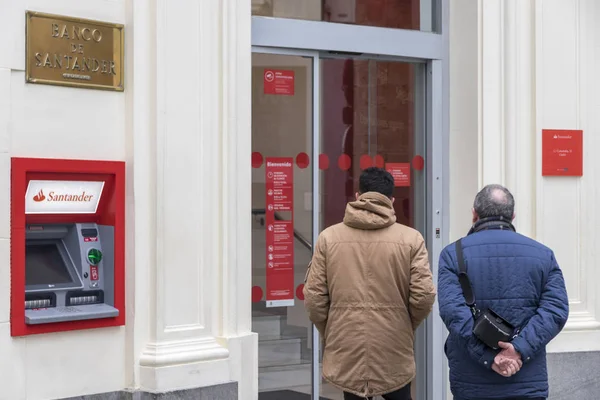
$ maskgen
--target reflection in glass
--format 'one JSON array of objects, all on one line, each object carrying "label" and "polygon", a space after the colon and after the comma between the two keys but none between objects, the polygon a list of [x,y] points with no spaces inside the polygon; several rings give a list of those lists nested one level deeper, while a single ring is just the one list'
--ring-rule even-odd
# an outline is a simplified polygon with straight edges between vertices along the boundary
[{"label": "reflection in glass", "polygon": [[262,16],[332,22],[368,26],[427,31],[432,31],[433,7],[437,2],[434,0],[252,0],[252,14],[256,16]]}]

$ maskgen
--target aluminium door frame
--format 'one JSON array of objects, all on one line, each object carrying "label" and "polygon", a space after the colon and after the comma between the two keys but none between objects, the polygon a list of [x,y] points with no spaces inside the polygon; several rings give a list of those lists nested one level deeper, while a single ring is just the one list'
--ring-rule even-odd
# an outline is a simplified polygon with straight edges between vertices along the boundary
[{"label": "aluminium door frame", "polygon": [[[313,59],[313,160],[318,160],[320,152],[320,57],[327,58],[342,53],[349,57],[421,63],[426,63],[425,89],[427,186],[426,239],[434,278],[437,282],[439,253],[449,241],[449,185],[447,172],[449,167],[449,108],[448,104],[449,80],[449,41],[448,32],[449,10],[448,0],[440,0],[441,11],[439,15],[442,34],[414,31],[278,18],[252,17],[252,52],[301,56]],[[433,311],[424,323],[426,342],[425,350],[426,364],[426,384],[419,388],[428,400],[447,400],[448,365],[443,349],[447,332],[439,316],[437,299]],[[319,361],[320,341],[318,331],[312,326],[312,399],[319,399],[321,379]],[[313,167],[313,244],[319,235],[320,218],[320,176],[318,168]]]}]

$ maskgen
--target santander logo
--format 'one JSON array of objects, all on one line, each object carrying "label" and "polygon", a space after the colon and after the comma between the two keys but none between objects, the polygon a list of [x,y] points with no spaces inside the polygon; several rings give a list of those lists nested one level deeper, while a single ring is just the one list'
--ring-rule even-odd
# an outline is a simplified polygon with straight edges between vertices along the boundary
[{"label": "santander logo", "polygon": [[96,213],[98,208],[99,202],[102,196],[104,185],[104,181],[82,181],[50,180],[30,180],[25,195],[25,214],[87,214]]},{"label": "santander logo", "polygon": [[46,199],[46,197],[43,192],[43,190],[40,190],[37,195],[35,195],[33,196],[33,200],[36,202],[41,202]]},{"label": "santander logo", "polygon": [[91,202],[94,195],[88,194],[84,191],[80,193],[73,193],[59,194],[53,191],[48,192],[48,196],[44,195],[43,188],[37,194],[32,197],[35,202],[41,202],[45,200],[49,202]]}]

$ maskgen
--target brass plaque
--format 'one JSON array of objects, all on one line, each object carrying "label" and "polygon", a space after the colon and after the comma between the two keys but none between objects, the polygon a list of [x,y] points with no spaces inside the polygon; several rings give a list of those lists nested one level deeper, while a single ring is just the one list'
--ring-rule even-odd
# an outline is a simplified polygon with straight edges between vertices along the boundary
[{"label": "brass plaque", "polygon": [[124,36],[123,25],[27,11],[26,16],[26,82],[84,88],[123,91],[124,65]]}]

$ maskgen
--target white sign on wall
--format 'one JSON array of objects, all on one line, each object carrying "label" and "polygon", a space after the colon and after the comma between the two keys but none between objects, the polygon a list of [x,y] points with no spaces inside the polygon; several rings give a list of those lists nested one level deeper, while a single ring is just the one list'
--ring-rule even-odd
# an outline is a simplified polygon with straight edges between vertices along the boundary
[{"label": "white sign on wall", "polygon": [[61,181],[39,180],[31,180],[28,185],[26,193],[25,214],[92,214],[96,212],[104,185],[103,181]]}]

